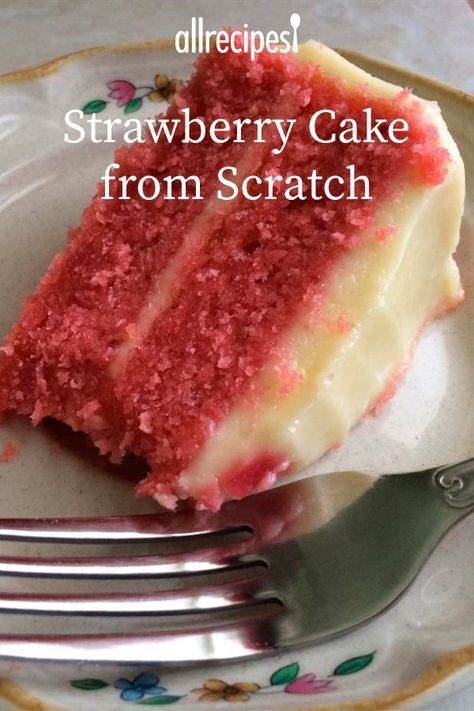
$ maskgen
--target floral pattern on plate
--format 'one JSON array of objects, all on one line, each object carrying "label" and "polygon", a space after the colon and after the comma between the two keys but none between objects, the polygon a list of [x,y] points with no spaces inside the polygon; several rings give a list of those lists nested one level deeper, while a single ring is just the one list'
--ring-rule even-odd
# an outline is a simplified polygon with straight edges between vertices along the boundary
[{"label": "floral pattern on plate", "polygon": [[[203,682],[202,687],[190,690],[200,702],[247,702],[257,695],[272,693],[305,694],[319,694],[332,691],[337,688],[336,679],[362,671],[372,663],[375,656],[374,652],[350,658],[338,664],[331,675],[319,678],[315,672],[300,674],[300,665],[297,661],[281,667],[271,674],[269,682],[263,685],[254,682],[240,681],[230,683],[217,678],[210,678]],[[169,694],[167,688],[161,685],[161,679],[156,673],[144,672],[132,679],[120,678],[111,683],[101,679],[89,678],[72,680],[70,684],[74,688],[89,692],[98,691],[107,688],[120,690],[120,700],[150,706],[172,704],[189,695],[189,691],[182,694]]]},{"label": "floral pattern on plate", "polygon": [[[154,86],[137,86],[131,81],[124,79],[118,79],[112,80],[107,83],[108,92],[108,99],[116,102],[117,107],[122,108],[126,114],[133,113],[141,109],[144,101],[147,99],[152,102],[170,101],[180,86],[180,81],[177,79],[169,79],[167,75],[163,74],[157,74],[154,78]],[[104,110],[110,102],[106,99],[100,98],[95,98],[86,102],[82,107],[83,114],[91,114],[98,113]]]}]

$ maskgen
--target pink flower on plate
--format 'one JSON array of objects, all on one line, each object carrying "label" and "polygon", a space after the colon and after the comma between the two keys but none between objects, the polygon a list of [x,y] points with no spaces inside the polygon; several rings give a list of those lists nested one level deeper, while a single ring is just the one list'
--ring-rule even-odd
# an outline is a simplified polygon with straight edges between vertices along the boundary
[{"label": "pink flower on plate", "polygon": [[113,99],[117,100],[117,106],[120,107],[129,103],[135,97],[136,87],[132,83],[126,80],[117,80],[106,83],[110,91],[108,96]]},{"label": "pink flower on plate", "polygon": [[299,694],[323,693],[330,690],[333,681],[326,679],[316,679],[315,674],[309,673],[298,678],[286,685],[285,692]]}]

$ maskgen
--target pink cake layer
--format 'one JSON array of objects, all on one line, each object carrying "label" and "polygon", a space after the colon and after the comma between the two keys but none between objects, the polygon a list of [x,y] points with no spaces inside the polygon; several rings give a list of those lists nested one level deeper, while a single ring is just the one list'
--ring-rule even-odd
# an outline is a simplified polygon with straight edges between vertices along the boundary
[{"label": "pink cake layer", "polygon": [[[35,293],[26,303],[19,322],[6,338],[0,368],[0,410],[11,409],[32,416],[35,423],[48,416],[55,417],[91,434],[105,452],[110,445],[117,458],[125,452],[119,445],[125,435],[121,407],[114,394],[114,381],[108,375],[121,344],[128,339],[145,304],[153,281],[189,234],[190,227],[215,190],[216,172],[221,165],[238,163],[246,145],[228,143],[217,147],[208,137],[202,144],[182,144],[179,130],[172,144],[148,142],[118,149],[114,159],[121,165],[118,175],[198,175],[204,201],[144,201],[135,195],[130,201],[102,200],[103,186],[99,184],[97,194],[84,212],[80,227],[70,231],[68,249],[56,257]],[[269,106],[279,107],[280,85],[288,83],[288,98],[292,96],[292,68],[279,57],[262,59],[258,66],[250,66],[244,57],[232,55],[217,62],[202,62],[191,80],[167,112],[170,118],[178,116],[178,105],[188,105],[192,116],[199,116],[208,123],[220,114],[232,117],[246,116],[253,118],[266,114]],[[118,189],[117,183],[112,183],[111,193]]]},{"label": "pink cake layer", "polygon": [[[115,152],[121,175],[199,175],[205,201],[143,201],[136,194],[131,201],[101,200],[102,187],[84,212],[81,227],[71,231],[67,249],[58,255],[6,339],[0,361],[0,410],[13,410],[31,416],[35,423],[52,416],[90,434],[97,446],[117,460],[130,452],[147,458],[151,472],[139,489],[149,495],[180,496],[174,483],[239,399],[260,396],[254,385],[259,372],[278,347],[279,340],[301,312],[322,303],[331,271],[344,253],[357,248],[361,231],[370,227],[380,206],[398,198],[400,187],[408,181],[432,185],[442,182],[447,170],[448,153],[439,146],[436,130],[404,93],[392,101],[371,96],[363,87],[356,91],[325,75],[320,69],[285,55],[262,53],[253,63],[246,54],[202,55],[191,80],[176,97],[167,114],[173,118],[185,106],[209,123],[215,118],[290,116],[298,119],[286,149],[276,157],[270,150],[279,142],[271,130],[263,147],[246,144],[182,144],[177,136],[173,144],[136,144]],[[369,176],[372,201],[288,201],[281,196],[275,201],[233,201],[224,207],[213,204],[218,166],[240,165],[243,173],[308,175],[315,166],[322,175],[342,174],[352,162],[359,173]],[[314,142],[308,134],[308,118],[319,109],[333,108],[338,120],[352,116],[362,128],[366,120],[361,110],[371,105],[374,118],[406,118],[411,129],[405,144],[322,144]],[[278,452],[267,452],[257,462],[226,474],[231,495],[238,497],[252,490],[263,478],[285,468]],[[183,247],[189,251],[170,287],[170,300],[142,321],[147,304],[155,298],[157,280]]]}]

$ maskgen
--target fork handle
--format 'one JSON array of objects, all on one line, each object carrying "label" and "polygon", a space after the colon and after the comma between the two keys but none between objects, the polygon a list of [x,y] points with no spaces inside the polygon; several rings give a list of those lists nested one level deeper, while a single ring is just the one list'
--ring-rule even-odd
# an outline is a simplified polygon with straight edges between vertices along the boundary
[{"label": "fork handle", "polygon": [[451,507],[458,509],[467,509],[474,508],[474,458],[472,458],[456,464],[440,467],[433,472],[433,485],[442,495],[445,502]]}]

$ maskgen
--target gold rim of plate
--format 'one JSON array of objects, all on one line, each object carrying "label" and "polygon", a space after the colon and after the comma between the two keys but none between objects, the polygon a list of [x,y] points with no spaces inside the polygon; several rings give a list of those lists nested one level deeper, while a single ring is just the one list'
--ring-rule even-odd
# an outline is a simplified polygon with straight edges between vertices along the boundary
[{"label": "gold rim of plate", "polygon": [[[426,693],[455,673],[474,664],[474,644],[451,651],[431,662],[414,681],[394,691],[373,697],[336,704],[298,707],[295,711],[381,711],[393,708],[422,694]],[[90,56],[106,53],[123,53],[147,50],[171,50],[174,46],[174,41],[169,38],[142,42],[100,46],[75,51],[58,57],[46,63],[0,75],[0,85],[39,79],[56,72],[69,63]],[[446,93],[464,103],[474,107],[474,95],[442,82],[359,52],[335,48],[343,56],[357,65],[358,61],[367,62],[396,72],[408,82],[417,81],[428,85],[438,92]],[[0,679],[0,697],[24,711],[70,711],[67,709],[54,706],[32,694],[25,688],[8,679]]]}]

